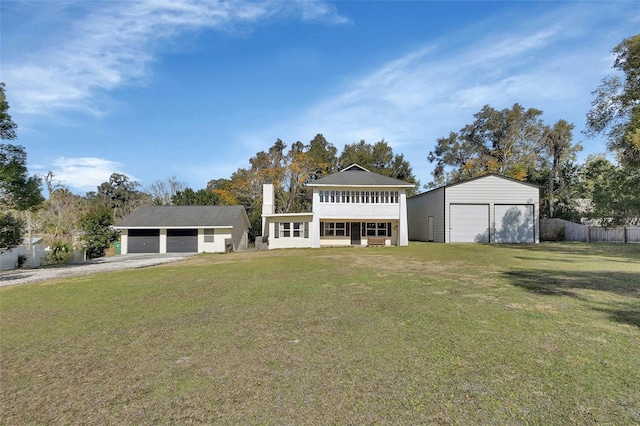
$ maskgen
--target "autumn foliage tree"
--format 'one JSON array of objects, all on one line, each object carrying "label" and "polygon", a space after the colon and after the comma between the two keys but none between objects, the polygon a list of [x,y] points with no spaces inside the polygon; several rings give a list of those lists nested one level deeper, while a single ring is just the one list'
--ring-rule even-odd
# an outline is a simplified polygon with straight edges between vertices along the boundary
[{"label": "autumn foliage tree", "polygon": [[526,180],[535,174],[537,156],[541,149],[547,128],[540,118],[542,111],[534,108],[527,109],[516,103],[510,108],[497,110],[487,105],[474,115],[474,122],[464,127],[458,132],[451,132],[448,137],[438,138],[435,149],[429,153],[428,160],[436,165],[433,174],[436,184],[452,183],[491,173],[495,173],[521,180]]}]

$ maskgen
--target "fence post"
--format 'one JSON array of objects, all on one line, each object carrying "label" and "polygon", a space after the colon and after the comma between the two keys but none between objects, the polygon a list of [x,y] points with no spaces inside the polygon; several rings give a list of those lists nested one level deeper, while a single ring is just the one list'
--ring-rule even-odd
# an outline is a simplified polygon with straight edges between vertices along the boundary
[{"label": "fence post", "polygon": [[625,226],[623,226],[623,244],[626,244],[627,242],[627,227]]}]

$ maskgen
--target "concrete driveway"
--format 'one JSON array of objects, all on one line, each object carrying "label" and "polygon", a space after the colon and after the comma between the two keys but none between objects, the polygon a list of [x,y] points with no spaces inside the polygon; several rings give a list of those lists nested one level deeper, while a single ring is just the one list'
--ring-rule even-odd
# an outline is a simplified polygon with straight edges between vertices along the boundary
[{"label": "concrete driveway", "polygon": [[140,268],[178,261],[195,254],[196,253],[171,253],[169,254],[130,254],[96,259],[72,263],[64,265],[29,269],[20,269],[4,271],[0,272],[0,287],[31,283],[82,275],[87,275],[95,273]]}]

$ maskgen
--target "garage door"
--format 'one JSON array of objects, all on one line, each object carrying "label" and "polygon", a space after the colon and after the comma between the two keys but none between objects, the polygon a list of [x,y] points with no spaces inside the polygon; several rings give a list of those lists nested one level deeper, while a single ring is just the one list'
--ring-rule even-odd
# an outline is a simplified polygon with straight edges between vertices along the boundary
[{"label": "garage door", "polygon": [[449,242],[468,242],[489,243],[489,205],[485,204],[450,204],[450,215],[449,222],[450,233]]},{"label": "garage door", "polygon": [[495,242],[500,243],[535,243],[534,230],[534,205],[495,205],[495,227],[496,229]]},{"label": "garage door", "polygon": [[198,233],[197,229],[167,229],[167,252],[198,252]]},{"label": "garage door", "polygon": [[127,253],[159,253],[159,229],[130,229],[128,232]]}]

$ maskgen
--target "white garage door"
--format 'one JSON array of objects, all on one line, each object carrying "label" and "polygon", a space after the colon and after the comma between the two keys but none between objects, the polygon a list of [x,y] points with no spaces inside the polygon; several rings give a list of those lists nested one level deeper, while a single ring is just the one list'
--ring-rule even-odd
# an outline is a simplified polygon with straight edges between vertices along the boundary
[{"label": "white garage door", "polygon": [[494,205],[495,217],[495,227],[496,231],[495,238],[495,242],[500,243],[535,243],[534,230],[534,205]]},{"label": "white garage door", "polygon": [[450,215],[449,222],[450,234],[449,241],[453,243],[458,242],[468,242],[489,243],[489,204],[450,204]]}]

